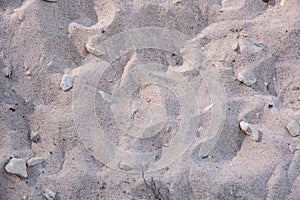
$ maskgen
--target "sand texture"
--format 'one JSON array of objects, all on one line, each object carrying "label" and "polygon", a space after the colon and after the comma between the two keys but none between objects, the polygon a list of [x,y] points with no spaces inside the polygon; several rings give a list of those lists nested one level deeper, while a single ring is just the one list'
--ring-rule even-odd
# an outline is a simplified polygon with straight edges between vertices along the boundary
[{"label": "sand texture", "polygon": [[[83,0],[59,0],[55,1],[33,0],[0,0],[0,200],[29,199],[35,200],[44,199],[122,199],[126,200],[141,199],[184,200],[219,199],[300,199],[300,83],[300,0]],[[139,47],[130,50],[132,43]]]}]

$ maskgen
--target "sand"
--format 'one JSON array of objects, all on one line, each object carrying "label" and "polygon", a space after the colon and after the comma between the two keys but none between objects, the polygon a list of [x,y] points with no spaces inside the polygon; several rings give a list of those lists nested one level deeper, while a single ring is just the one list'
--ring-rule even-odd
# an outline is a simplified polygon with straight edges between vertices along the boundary
[{"label": "sand", "polygon": [[[300,199],[300,141],[295,129],[292,136],[286,126],[300,122],[300,0],[271,0],[266,2],[259,0],[134,0],[128,1],[106,0],[67,0],[54,3],[41,0],[1,0],[0,8],[0,77],[0,199],[46,199],[101,199],[284,199]],[[34,157],[41,157],[45,161],[27,168],[28,177],[24,178],[8,173],[4,168],[13,157],[26,160]],[[254,141],[238,127],[241,121],[253,124],[260,134],[259,141]],[[191,45],[185,46],[187,52],[194,50],[201,53],[194,56],[174,47],[184,38],[167,35],[177,30],[186,36]],[[74,87],[64,92],[60,87],[64,73],[74,77]],[[137,41],[144,48],[131,51],[119,52],[123,47]],[[141,155],[132,159],[118,153],[117,149]],[[182,133],[189,135],[175,147],[172,142]],[[195,69],[189,65],[186,59],[190,56],[200,68]],[[156,27],[152,33],[148,35],[140,32],[145,27]],[[97,130],[87,119],[91,116],[101,128]],[[93,133],[94,129],[105,133],[105,138]],[[106,64],[110,65],[102,73],[96,71]],[[159,34],[155,30],[161,31],[168,36],[157,39]],[[112,38],[116,42],[112,45],[103,45]],[[39,140],[29,136],[34,133],[39,134]],[[149,44],[154,46],[167,48],[163,49],[148,48]],[[156,158],[145,156],[156,151]],[[109,57],[116,52],[121,53],[116,57]],[[207,153],[203,153],[207,146],[211,147]],[[157,84],[147,84],[155,79]],[[123,33],[131,33],[124,38]],[[118,33],[122,40],[117,41]],[[133,128],[126,125],[133,124]]]}]

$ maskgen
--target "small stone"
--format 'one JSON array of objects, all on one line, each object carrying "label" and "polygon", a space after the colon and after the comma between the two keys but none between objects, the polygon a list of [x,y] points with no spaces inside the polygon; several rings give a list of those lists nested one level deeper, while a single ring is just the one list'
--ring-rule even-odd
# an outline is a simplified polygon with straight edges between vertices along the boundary
[{"label": "small stone", "polygon": [[26,77],[27,76],[30,76],[31,75],[31,71],[29,70],[25,72]]},{"label": "small stone", "polygon": [[294,120],[290,122],[286,127],[288,131],[291,136],[295,137],[299,136],[300,132],[300,128],[299,124],[297,120]]},{"label": "small stone", "polygon": [[73,83],[74,79],[73,77],[67,74],[64,74],[62,78],[61,85],[60,83],[60,88],[65,91],[66,91],[72,88],[73,87]]},{"label": "small stone", "polygon": [[28,176],[27,172],[26,163],[24,159],[16,158],[12,158],[9,162],[5,167],[5,169],[8,173],[20,176],[24,178],[27,178]]},{"label": "small stone", "polygon": [[12,71],[9,67],[5,67],[2,71],[5,77],[7,78],[11,78],[12,72]]},{"label": "small stone", "polygon": [[50,67],[48,68],[53,67],[54,63],[51,61],[47,64],[47,67]]},{"label": "small stone", "polygon": [[119,163],[118,165],[119,169],[120,169],[124,171],[129,171],[133,170],[133,167],[130,166],[126,164],[124,164],[120,162]]},{"label": "small stone", "polygon": [[235,51],[239,51],[240,47],[239,48],[239,43],[238,42],[234,42],[232,45],[232,50]]},{"label": "small stone", "polygon": [[47,190],[44,196],[48,199],[46,200],[53,200],[55,198],[56,194],[57,193],[50,190]]},{"label": "small stone", "polygon": [[96,56],[102,56],[106,54],[106,51],[105,53],[104,49],[92,47],[94,46],[89,43],[87,43],[86,46],[87,51],[92,54]]},{"label": "small stone", "polygon": [[256,125],[250,124],[246,122],[242,121],[240,123],[240,127],[243,132],[248,135],[249,135],[250,139],[254,140],[254,141],[258,142],[260,138],[258,129],[257,129]]},{"label": "small stone", "polygon": [[27,162],[27,166],[30,167],[40,164],[44,162],[44,158],[38,157],[32,157],[34,158],[30,158]]},{"label": "small stone", "polygon": [[286,4],[287,0],[281,0],[280,2],[280,6],[284,6]]},{"label": "small stone", "polygon": [[27,65],[22,66],[25,68],[23,69],[27,71],[28,69],[29,71],[29,66]]},{"label": "small stone", "polygon": [[37,143],[41,141],[41,138],[39,133],[35,132],[31,132],[29,136],[29,138],[32,142]]},{"label": "small stone", "polygon": [[242,71],[238,73],[237,78],[240,82],[242,82],[247,86],[251,86],[255,84],[257,80],[256,79],[255,74],[249,71]]},{"label": "small stone", "polygon": [[99,92],[100,96],[101,94],[102,99],[109,103],[111,103],[112,99],[111,95],[101,90]]}]

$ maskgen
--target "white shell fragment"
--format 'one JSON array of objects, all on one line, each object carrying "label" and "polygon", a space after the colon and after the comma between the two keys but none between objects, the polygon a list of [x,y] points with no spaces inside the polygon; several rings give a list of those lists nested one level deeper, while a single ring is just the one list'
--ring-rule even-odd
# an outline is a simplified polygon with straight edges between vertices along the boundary
[{"label": "white shell fragment", "polygon": [[73,87],[73,83],[74,79],[73,77],[67,74],[64,74],[61,81],[60,86],[61,89],[65,91],[66,91],[72,88]]},{"label": "white shell fragment", "polygon": [[291,136],[295,137],[299,136],[300,132],[300,128],[299,124],[297,120],[294,120],[290,122],[286,127],[288,131]]},{"label": "white shell fragment", "polygon": [[24,159],[16,158],[12,158],[9,162],[5,167],[5,169],[8,173],[20,176],[24,178],[27,178],[28,176],[27,172],[26,163]]},{"label": "white shell fragment", "polygon": [[32,157],[34,158],[30,158],[27,162],[27,166],[30,167],[40,164],[44,162],[44,159],[40,157]]},{"label": "white shell fragment", "polygon": [[240,123],[240,127],[242,131],[250,137],[250,139],[254,140],[254,141],[258,142],[260,138],[259,137],[259,133],[257,127],[255,125],[247,123],[248,122],[241,121]]}]

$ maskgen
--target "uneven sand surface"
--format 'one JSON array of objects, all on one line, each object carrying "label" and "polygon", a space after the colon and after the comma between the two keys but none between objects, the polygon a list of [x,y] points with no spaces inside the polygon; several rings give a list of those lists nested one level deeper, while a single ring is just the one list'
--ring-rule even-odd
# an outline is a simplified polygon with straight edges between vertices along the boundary
[{"label": "uneven sand surface", "polygon": [[[4,73],[0,73],[0,199],[45,199],[49,191],[56,192],[55,199],[205,199],[292,199],[296,200],[300,198],[300,137],[292,137],[286,127],[293,120],[300,121],[300,0],[271,0],[267,2],[259,0],[89,0],[63,0],[53,3],[41,0],[0,0],[0,70]],[[110,95],[118,83],[126,85],[128,75],[134,66],[154,62],[171,69],[173,68],[187,77],[195,91],[200,110],[209,110],[199,117],[199,128],[192,143],[182,156],[177,152],[169,156],[179,156],[176,161],[163,168],[147,173],[132,173],[126,164],[118,170],[112,168],[97,158],[83,142],[75,122],[72,101],[76,95],[76,86],[85,64],[97,58],[87,51],[87,44],[95,45],[119,33],[132,29],[143,27],[157,27],[180,31],[193,41],[197,42],[218,73],[226,95],[224,106],[226,110],[224,125],[217,143],[207,156],[200,155],[201,144],[209,134],[208,127],[214,124],[211,119],[211,103],[209,93],[214,92],[204,85],[205,77],[199,78],[199,74],[194,71],[189,71],[181,56],[163,50],[145,49],[127,52],[111,64],[97,84],[97,90],[106,91],[95,95],[95,114],[111,142],[120,149],[141,153],[167,148],[167,144],[174,139],[181,123],[182,107],[176,95],[167,89],[154,84],[140,88],[138,94],[134,93],[128,100],[130,106],[129,111],[135,113],[131,118],[138,127],[142,127],[150,121],[158,122],[166,118],[171,119],[167,129],[158,126],[162,131],[157,136],[139,139],[127,135],[117,127],[123,123],[115,119],[110,109],[111,101],[122,100],[121,96],[112,99]],[[45,162],[27,168],[28,178],[23,178],[7,173],[5,167],[12,157],[27,160],[33,157],[43,157]],[[260,137],[257,143],[241,131],[239,124],[241,120],[253,124],[257,127]],[[74,77],[74,88],[64,91],[59,87],[64,74],[69,74]],[[239,74],[249,74],[257,80],[248,86],[238,80]],[[40,140],[33,142],[29,135],[34,132],[40,134]],[[158,115],[158,119],[147,116],[147,110]],[[165,109],[169,112],[165,116],[161,109]]]}]

